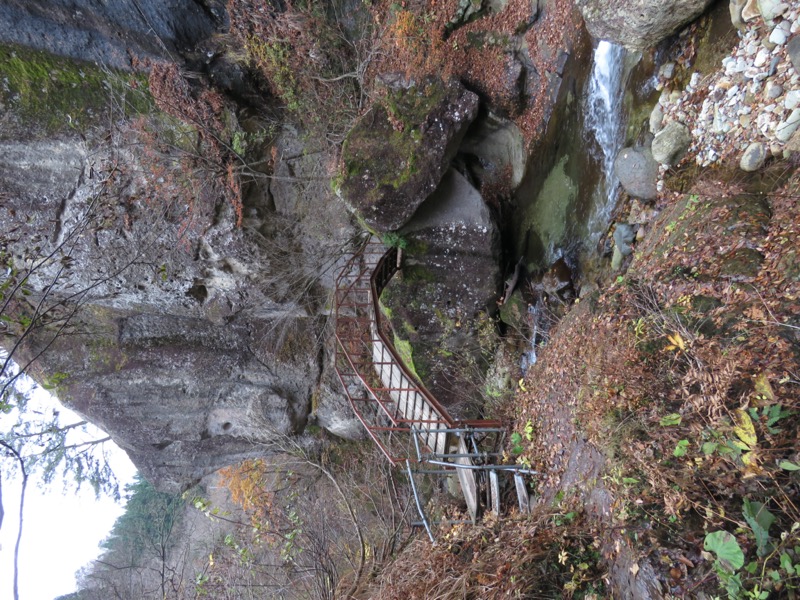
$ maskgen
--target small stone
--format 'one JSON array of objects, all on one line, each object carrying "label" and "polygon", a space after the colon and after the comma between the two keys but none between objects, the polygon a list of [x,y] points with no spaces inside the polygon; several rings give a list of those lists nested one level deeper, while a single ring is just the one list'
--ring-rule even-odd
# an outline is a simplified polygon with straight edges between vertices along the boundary
[{"label": "small stone", "polygon": [[674,76],[676,65],[674,62],[667,62],[660,67],[658,74],[659,78],[669,80]]},{"label": "small stone", "polygon": [[775,142],[775,143],[770,144],[769,149],[770,155],[775,156],[781,156],[784,149],[780,143]]},{"label": "small stone", "polygon": [[740,161],[740,168],[747,172],[754,172],[761,168],[765,163],[767,156],[767,148],[763,143],[757,142],[752,142],[747,148],[743,154]]},{"label": "small stone", "polygon": [[741,16],[743,21],[748,22],[760,16],[760,13],[757,0],[747,0],[745,5],[742,10]]},{"label": "small stone", "polygon": [[613,252],[611,263],[611,267],[613,271],[618,271],[621,269],[624,257],[619,248],[615,246]]},{"label": "small stone", "polygon": [[800,90],[792,90],[787,93],[784,102],[785,109],[792,110],[800,106]]},{"label": "small stone", "polygon": [[760,12],[765,21],[771,21],[785,13],[788,7],[785,3],[774,0],[758,0],[757,4]]},{"label": "small stone", "polygon": [[631,225],[624,223],[617,223],[615,229],[613,236],[615,245],[620,251],[623,256],[629,256],[633,251],[631,245],[635,237],[635,233]]},{"label": "small stone", "polygon": [[794,109],[787,119],[778,124],[775,133],[775,137],[780,141],[785,142],[789,140],[800,125],[800,109]]},{"label": "small stone", "polygon": [[797,73],[800,73],[800,36],[796,35],[790,39],[786,46],[788,56],[792,65]]},{"label": "small stone", "polygon": [[740,73],[744,72],[748,65],[744,57],[738,57],[736,63],[735,71]]},{"label": "small stone", "polygon": [[751,66],[744,69],[744,77],[756,81],[761,81],[767,78],[767,73],[756,67]]},{"label": "small stone", "polygon": [[785,21],[781,21],[773,30],[769,37],[769,41],[777,45],[781,45],[785,44],[789,36],[789,32],[790,24]]},{"label": "small stone", "polygon": [[771,59],[769,67],[767,71],[767,76],[771,77],[776,73],[778,65],[781,60],[779,56],[773,56],[773,58]]},{"label": "small stone", "polygon": [[649,129],[651,133],[656,134],[662,128],[662,124],[664,116],[664,111],[662,106],[657,103],[651,113],[649,120]]},{"label": "small stone", "polygon": [[782,95],[784,90],[782,86],[774,82],[768,82],[766,89],[766,94],[769,99],[776,99]]},{"label": "small stone", "polygon": [[742,115],[739,117],[739,121],[740,125],[744,128],[748,128],[751,125],[752,121],[751,117],[748,115]]},{"label": "small stone", "polygon": [[761,47],[755,57],[753,64],[757,67],[762,67],[766,65],[770,57],[770,52],[765,48]]}]

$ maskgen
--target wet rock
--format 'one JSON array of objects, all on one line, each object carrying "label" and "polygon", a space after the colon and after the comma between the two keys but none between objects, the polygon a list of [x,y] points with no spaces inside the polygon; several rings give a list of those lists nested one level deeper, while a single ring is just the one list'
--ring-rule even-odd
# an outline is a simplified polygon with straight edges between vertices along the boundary
[{"label": "wet rock", "polygon": [[[503,82],[503,97],[494,98],[494,101],[512,114],[516,114],[527,106],[530,99],[537,91],[541,77],[531,59],[527,43],[523,43],[522,47],[506,53],[505,64],[505,76]],[[560,80],[557,73],[553,73]]]},{"label": "wet rock", "polygon": [[510,169],[511,175],[511,186],[515,188],[521,182],[524,172],[527,159],[524,140],[521,132],[514,122],[489,113],[486,117],[481,118],[472,125],[464,138],[459,151],[463,154],[468,154],[477,158],[480,166],[480,173],[475,173],[481,181],[486,182],[501,176],[505,171]]},{"label": "wet rock", "polygon": [[649,149],[641,148],[625,148],[620,152],[615,161],[614,166],[615,172],[626,192],[632,196],[644,200],[654,200],[657,196],[656,182],[658,175],[658,164],[654,159]]},{"label": "wet rock", "polygon": [[745,171],[751,172],[756,171],[764,165],[767,157],[767,148],[765,144],[758,142],[752,142],[747,148],[743,154],[740,161],[740,168]]},{"label": "wet rock", "polygon": [[223,2],[215,1],[201,3],[193,0],[173,0],[169,2],[158,0],[140,0],[136,2],[99,2],[91,0],[27,0],[23,2],[5,2],[0,5],[0,41],[46,51],[55,54],[115,68],[130,69],[132,56],[142,60],[148,58],[172,58],[208,39],[225,23],[226,15]]},{"label": "wet rock", "polygon": [[654,138],[651,149],[654,160],[662,164],[671,165],[677,164],[686,152],[691,144],[692,138],[691,133],[685,125],[676,121],[669,121],[664,127]]},{"label": "wet rock", "polygon": [[674,2],[666,3],[655,0],[578,0],[577,3],[583,15],[589,32],[596,38],[613,41],[635,50],[642,50],[653,46],[699,16],[710,5],[710,0],[678,0]]},{"label": "wet rock", "polygon": [[633,251],[631,244],[632,244],[635,238],[635,233],[633,228],[631,225],[624,223],[618,223],[613,234],[615,245],[623,256],[629,256]]},{"label": "wet rock", "polygon": [[391,91],[384,102],[376,106],[357,123],[347,137],[342,150],[342,160],[345,172],[340,191],[343,198],[364,220],[369,226],[379,231],[397,230],[407,223],[416,210],[436,188],[456,153],[467,128],[477,114],[478,97],[454,80],[446,84],[437,79],[429,79],[415,87]]},{"label": "wet rock", "polygon": [[543,274],[541,282],[542,288],[547,294],[556,294],[565,290],[572,284],[572,272],[564,257],[560,258]]}]

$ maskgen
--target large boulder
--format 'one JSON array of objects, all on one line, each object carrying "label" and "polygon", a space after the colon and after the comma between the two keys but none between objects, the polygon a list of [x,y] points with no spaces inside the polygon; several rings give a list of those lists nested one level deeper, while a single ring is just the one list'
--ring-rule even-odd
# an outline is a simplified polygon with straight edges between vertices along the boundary
[{"label": "large boulder", "polygon": [[663,2],[659,0],[576,0],[582,13],[588,30],[593,37],[614,42],[635,50],[642,50],[653,46],[695,19],[711,4],[711,0],[675,0],[671,2]]},{"label": "large boulder", "polygon": [[478,97],[454,80],[446,84],[437,79],[429,79],[417,85],[390,90],[385,101],[379,104],[363,117],[348,135],[342,153],[344,173],[340,188],[341,195],[353,210],[372,228],[379,231],[397,230],[408,221],[423,201],[434,191],[457,151],[467,127],[475,118],[478,108]]},{"label": "large boulder", "polygon": [[481,346],[481,323],[486,307],[496,299],[500,276],[499,265],[499,234],[491,215],[480,194],[460,173],[451,169],[443,178],[439,187],[421,207],[400,234],[407,243],[402,274],[393,279],[383,294],[382,301],[389,310],[396,335],[410,342],[409,352],[417,372],[436,397],[455,412],[463,410],[479,381]]},{"label": "large boulder", "polygon": [[656,185],[658,174],[658,164],[654,159],[649,149],[629,147],[621,150],[614,163],[615,172],[626,192],[632,196],[644,200],[654,200],[657,196],[657,189]]}]

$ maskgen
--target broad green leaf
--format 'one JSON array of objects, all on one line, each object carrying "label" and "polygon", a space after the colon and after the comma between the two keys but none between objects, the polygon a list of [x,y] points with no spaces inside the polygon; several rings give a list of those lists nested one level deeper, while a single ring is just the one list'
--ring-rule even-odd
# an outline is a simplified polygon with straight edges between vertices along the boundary
[{"label": "broad green leaf", "polygon": [[787,572],[790,576],[794,573],[794,568],[791,557],[785,552],[781,554],[780,559],[781,568]]},{"label": "broad green leaf", "polygon": [[706,535],[704,542],[704,549],[715,554],[720,565],[728,571],[732,573],[741,568],[744,563],[744,555],[735,537],[731,534],[725,531],[715,531]]},{"label": "broad green leaf", "polygon": [[757,551],[759,556],[763,556],[769,551],[769,529],[774,522],[776,518],[762,503],[745,499],[743,506],[743,514],[755,537],[757,545]]},{"label": "broad green leaf", "polygon": [[733,412],[734,426],[734,431],[741,441],[751,448],[757,446],[757,438],[754,426],[751,417],[745,410],[739,409],[735,409]]},{"label": "broad green leaf", "polygon": [[702,446],[702,450],[703,454],[708,455],[712,455],[719,445],[717,442],[705,442]]},{"label": "broad green leaf", "polygon": [[673,456],[677,457],[681,457],[686,455],[689,444],[689,440],[683,439],[678,442],[673,452]]},{"label": "broad green leaf", "polygon": [[676,413],[672,413],[661,418],[659,423],[662,427],[671,426],[675,426],[680,425],[682,419],[681,415]]},{"label": "broad green leaf", "polygon": [[779,463],[779,467],[784,470],[791,471],[796,471],[800,470],[800,466],[794,463],[787,460],[784,460]]},{"label": "broad green leaf", "polygon": [[624,484],[629,485],[633,485],[639,483],[639,481],[637,478],[629,477],[623,477],[622,481],[623,481]]},{"label": "broad green leaf", "polygon": [[521,443],[522,439],[522,437],[519,433],[515,432],[511,434],[510,439],[511,443],[516,445]]}]

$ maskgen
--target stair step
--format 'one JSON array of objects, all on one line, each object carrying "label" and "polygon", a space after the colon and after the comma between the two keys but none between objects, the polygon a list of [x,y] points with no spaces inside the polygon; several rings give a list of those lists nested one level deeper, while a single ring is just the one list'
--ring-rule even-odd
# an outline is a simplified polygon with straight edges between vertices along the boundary
[{"label": "stair step", "polygon": [[514,475],[515,488],[517,493],[519,509],[522,513],[528,513],[530,509],[530,496],[528,493],[526,484],[522,475],[516,472]]}]

